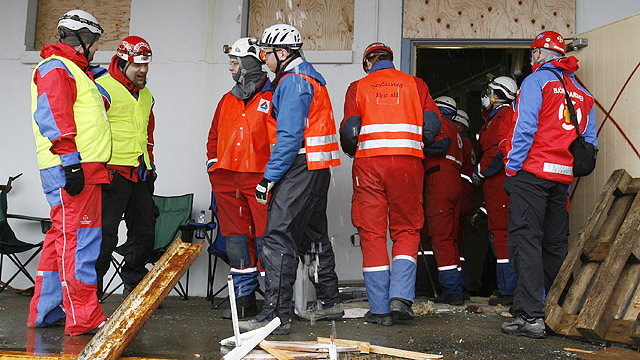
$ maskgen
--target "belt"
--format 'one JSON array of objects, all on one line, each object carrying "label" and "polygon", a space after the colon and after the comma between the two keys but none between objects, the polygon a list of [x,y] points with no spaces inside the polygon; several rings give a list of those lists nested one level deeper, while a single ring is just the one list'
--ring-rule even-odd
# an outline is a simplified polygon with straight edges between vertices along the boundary
[{"label": "belt", "polygon": [[436,165],[426,170],[425,175],[426,176],[437,172],[440,171],[440,165]]}]

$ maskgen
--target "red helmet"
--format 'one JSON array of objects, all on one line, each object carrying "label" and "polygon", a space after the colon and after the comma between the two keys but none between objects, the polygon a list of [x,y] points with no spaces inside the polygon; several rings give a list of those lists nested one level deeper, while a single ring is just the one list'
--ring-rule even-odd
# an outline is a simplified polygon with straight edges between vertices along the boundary
[{"label": "red helmet", "polygon": [[147,41],[140,37],[136,36],[128,36],[121,42],[117,50],[117,56],[126,61],[133,63],[138,63],[143,64],[151,62],[152,51]]},{"label": "red helmet", "polygon": [[557,51],[564,55],[566,54],[565,43],[564,39],[559,33],[552,31],[546,31],[537,35],[533,41],[530,47],[531,50],[538,48],[544,48]]},{"label": "red helmet", "polygon": [[379,42],[375,42],[367,46],[367,47],[364,52],[362,62],[364,71],[367,72],[366,65],[366,60],[371,54],[376,52],[380,53],[384,51],[388,52],[389,53],[391,57],[391,61],[393,61],[393,52],[390,47],[389,47],[383,43]]}]

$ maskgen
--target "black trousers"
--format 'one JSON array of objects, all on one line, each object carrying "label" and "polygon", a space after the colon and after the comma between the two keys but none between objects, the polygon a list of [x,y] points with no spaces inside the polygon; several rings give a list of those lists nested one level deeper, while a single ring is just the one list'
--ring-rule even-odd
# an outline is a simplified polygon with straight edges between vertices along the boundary
[{"label": "black trousers", "polygon": [[544,317],[542,305],[544,291],[548,292],[567,254],[568,248],[568,224],[567,197],[568,185],[540,178],[531,173],[520,170],[515,177],[505,182],[505,189],[510,196],[508,226],[508,254],[517,276],[517,285],[511,310],[514,315],[524,315],[528,317]]},{"label": "black trousers", "polygon": [[103,184],[102,195],[102,233],[103,237],[100,254],[96,263],[96,270],[98,277],[98,293],[102,293],[103,278],[109,269],[111,256],[118,243],[118,228],[123,216],[127,227],[127,238],[124,250],[124,259],[125,263],[121,271],[121,277],[125,286],[135,287],[147,273],[146,264],[152,255],[155,239],[155,225],[157,213],[157,208],[153,200],[153,184],[146,181],[132,182],[115,171],[111,184]]},{"label": "black trousers", "polygon": [[283,324],[290,320],[290,306],[299,258],[304,262],[306,253],[311,253],[308,257],[311,261],[318,259],[318,282],[314,282],[314,276],[309,274],[316,291],[317,298],[325,304],[333,305],[340,302],[338,291],[338,279],[335,270],[335,259],[332,247],[328,236],[326,210],[327,204],[327,194],[330,182],[330,169],[315,170],[311,171],[307,169],[306,158],[303,154],[297,156],[290,168],[272,190],[265,233],[263,239],[263,254],[261,261],[265,268],[265,276],[266,290],[263,311],[255,318],[260,321],[279,316]]}]

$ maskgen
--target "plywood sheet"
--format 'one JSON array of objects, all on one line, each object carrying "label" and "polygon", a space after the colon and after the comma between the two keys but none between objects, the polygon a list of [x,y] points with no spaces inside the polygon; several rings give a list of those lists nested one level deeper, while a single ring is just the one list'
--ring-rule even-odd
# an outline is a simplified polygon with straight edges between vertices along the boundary
[{"label": "plywood sheet", "polygon": [[250,0],[248,27],[248,36],[260,38],[265,28],[278,23],[285,23],[296,27],[300,32],[304,43],[303,50],[351,50],[354,39],[354,0],[315,0],[311,1],[295,0]]},{"label": "plywood sheet", "polygon": [[101,51],[115,51],[122,38],[129,36],[131,0],[38,0],[38,14],[37,18],[35,48],[39,50],[44,45],[50,43],[56,43],[59,37],[57,31],[57,23],[60,16],[70,10],[77,9],[85,10],[95,16],[104,31],[99,43]]},{"label": "plywood sheet", "polygon": [[503,39],[532,38],[543,30],[554,30],[568,37],[575,33],[575,0],[469,0],[404,0],[403,33],[403,38],[414,38],[431,39],[435,38],[464,39],[480,38],[485,39]]}]

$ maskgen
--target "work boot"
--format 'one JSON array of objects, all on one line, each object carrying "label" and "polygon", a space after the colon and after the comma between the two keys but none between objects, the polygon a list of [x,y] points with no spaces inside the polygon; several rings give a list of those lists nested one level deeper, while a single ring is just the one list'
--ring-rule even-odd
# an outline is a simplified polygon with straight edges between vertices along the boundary
[{"label": "work boot", "polygon": [[447,304],[455,306],[459,306],[464,304],[464,296],[460,295],[462,296],[455,296],[450,298],[446,297],[439,296],[434,299],[434,303]]},{"label": "work boot", "polygon": [[513,295],[503,295],[499,294],[497,295],[493,295],[489,298],[488,303],[491,306],[496,306],[500,305],[508,307],[512,305],[513,305]]},{"label": "work boot", "polygon": [[300,319],[308,321],[329,320],[336,320],[341,319],[344,315],[344,309],[342,303],[338,303],[333,305],[320,305],[321,308],[318,308],[318,302],[311,308],[303,311],[297,315]]},{"label": "work boot", "polygon": [[365,314],[365,321],[369,323],[373,323],[378,324],[384,326],[392,326],[393,324],[393,318],[391,314],[392,313],[382,314],[374,314],[369,311]]},{"label": "work boot", "polygon": [[527,318],[523,315],[517,315],[515,318],[502,324],[502,331],[507,334],[518,335],[522,335],[531,338],[540,339],[545,337],[545,326],[543,317],[533,318]]},{"label": "work boot", "polygon": [[392,298],[390,301],[390,310],[394,321],[399,320],[410,320],[415,318],[415,315],[411,308],[412,302],[408,300],[400,298]]},{"label": "work boot", "polygon": [[[258,313],[256,302],[255,293],[251,293],[250,295],[241,296],[236,299],[236,305],[238,317],[239,319],[256,316]],[[232,319],[232,313],[230,308],[223,310],[222,315],[222,319]]]},{"label": "work boot", "polygon": [[[266,319],[262,321],[257,321],[255,318],[247,321],[241,321],[237,324],[239,324],[239,329],[241,333],[259,329],[267,325],[271,321]],[[272,334],[277,335],[286,335],[290,334],[291,327],[289,322],[281,325],[272,332]]]}]

